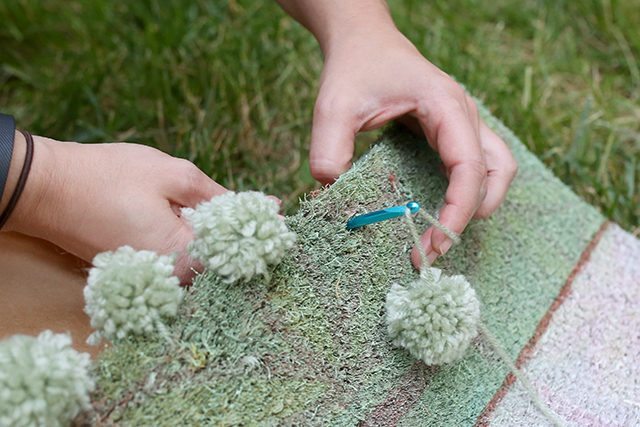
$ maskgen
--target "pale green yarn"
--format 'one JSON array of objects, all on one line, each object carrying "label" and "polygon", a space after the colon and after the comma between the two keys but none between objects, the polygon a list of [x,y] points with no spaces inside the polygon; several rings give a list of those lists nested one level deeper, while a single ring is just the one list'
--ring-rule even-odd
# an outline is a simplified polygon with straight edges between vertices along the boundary
[{"label": "pale green yarn", "polygon": [[268,276],[268,265],[277,265],[295,242],[295,233],[291,232],[278,214],[279,208],[277,203],[260,192],[228,192],[198,205],[195,209],[186,208],[182,211],[185,218],[190,222],[196,237],[189,248],[191,255],[202,263],[206,268],[215,273],[228,283],[251,280],[255,276]]},{"label": "pale green yarn", "polygon": [[507,365],[514,376],[518,379],[530,398],[536,408],[556,427],[564,427],[565,423],[550,407],[546,405],[525,373],[517,367],[498,340],[482,321],[480,322],[479,327],[481,333],[502,361]]},{"label": "pale green yarn", "polygon": [[421,360],[428,365],[437,365],[452,362],[461,358],[471,342],[477,336],[480,311],[480,305],[475,293],[465,278],[461,275],[451,276],[442,275],[440,269],[426,268],[417,280],[405,287],[394,283],[386,297],[386,310],[387,330],[395,345],[405,349],[414,357]]},{"label": "pale green yarn", "polygon": [[71,338],[66,334],[55,334],[50,331],[44,331],[37,338],[18,334],[0,342],[0,425],[17,427],[24,426],[45,426],[49,427],[68,426],[80,412],[90,407],[89,393],[93,390],[94,384],[89,371],[91,362],[89,354],[76,352],[71,346]]},{"label": "pale green yarn", "polygon": [[[452,362],[461,358],[471,342],[477,335],[480,315],[480,304],[475,292],[463,275],[450,276],[442,275],[441,270],[429,267],[427,258],[410,211],[406,208],[405,217],[415,244],[418,248],[422,266],[419,278],[406,287],[394,283],[386,296],[386,310],[387,330],[395,345],[405,349],[414,357],[421,360],[428,365],[438,365]],[[434,218],[427,214],[430,221],[440,229],[451,232]]]},{"label": "pale green yarn", "polygon": [[[469,336],[464,335],[454,341],[458,343],[458,347],[452,346],[446,357],[442,352],[436,353],[438,358],[434,357],[433,349],[444,349],[442,342],[451,339],[453,335],[442,334],[437,338],[441,341],[434,346],[434,342],[419,336],[426,329],[421,325],[425,324],[434,327],[433,315],[429,316],[425,313],[424,304],[433,299],[434,285],[440,282],[441,272],[437,269],[429,267],[427,258],[410,211],[408,208],[405,212],[405,219],[409,227],[414,243],[418,248],[422,266],[420,279],[412,285],[422,282],[417,288],[431,288],[431,292],[422,293],[418,292],[410,293],[399,285],[393,285],[387,296],[387,318],[389,333],[395,340],[396,345],[406,348],[414,357],[419,358],[428,364],[446,363],[461,358],[474,337],[481,331],[487,341],[511,371],[520,381],[536,407],[555,426],[564,426],[563,422],[552,409],[545,405],[526,375],[512,362],[507,353],[480,318],[480,301],[464,276],[454,276],[443,280],[456,278],[460,283],[458,292],[448,293],[445,288],[440,288],[440,297],[452,301],[456,295],[467,294],[459,299],[460,304],[472,313],[468,325]],[[428,213],[421,209],[419,213],[451,239],[455,244],[459,243],[459,237]],[[428,317],[427,321],[406,321],[407,312],[413,312],[415,318]],[[461,314],[463,310],[449,307],[446,311],[454,319],[456,310]],[[400,337],[402,332],[409,336],[409,339]],[[436,312],[434,308],[427,308],[427,312]],[[396,321],[394,330],[392,330],[392,320]],[[444,323],[459,325],[457,321]],[[428,357],[426,361],[421,355]],[[400,317],[405,321],[399,322]],[[441,323],[441,317],[437,323]],[[411,302],[415,298],[415,302]]]},{"label": "pale green yarn", "polygon": [[453,244],[460,244],[460,236],[445,226],[432,215],[423,209],[420,209],[418,212],[422,217],[443,233],[450,238]]},{"label": "pale green yarn", "polygon": [[85,311],[91,318],[91,326],[97,330],[88,339],[88,343],[97,343],[103,337],[110,340],[121,339],[130,334],[137,335],[146,335],[164,330],[164,321],[176,316],[184,292],[179,284],[179,279],[173,275],[174,265],[172,256],[162,256],[150,251],[136,251],[127,245],[113,252],[105,252],[97,255],[92,262],[94,266],[90,271],[84,294],[86,304]]}]

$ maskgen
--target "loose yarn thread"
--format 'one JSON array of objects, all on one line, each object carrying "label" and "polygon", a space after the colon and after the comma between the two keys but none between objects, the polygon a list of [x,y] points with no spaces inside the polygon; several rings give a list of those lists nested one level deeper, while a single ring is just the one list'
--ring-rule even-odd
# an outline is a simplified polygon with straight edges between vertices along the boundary
[{"label": "loose yarn thread", "polygon": [[[486,341],[492,348],[497,355],[521,384],[529,396],[535,406],[554,426],[559,427],[565,425],[564,421],[546,404],[545,404],[525,373],[516,366],[498,340],[491,332],[482,320],[478,322],[479,332],[485,337]],[[428,274],[433,275],[430,271],[430,265],[426,256],[425,250],[420,240],[417,228],[409,209],[407,208],[405,212],[405,218],[414,242],[418,250],[421,262],[420,272],[421,276]],[[418,212],[429,222],[435,227],[440,230],[456,244],[460,242],[459,236],[440,223],[435,217],[426,212],[421,208]]]},{"label": "loose yarn thread", "polygon": [[540,396],[526,375],[522,370],[518,369],[514,362],[510,359],[507,353],[482,320],[478,325],[480,332],[486,339],[495,352],[499,357],[508,367],[513,374],[521,384],[538,410],[556,427],[564,426],[565,424],[551,408],[543,402]]},{"label": "loose yarn thread", "polygon": [[421,208],[418,212],[424,219],[447,236],[448,238],[452,240],[453,244],[460,244],[460,239],[459,235],[451,230],[447,227],[443,225],[440,221],[430,214]]},{"label": "loose yarn thread", "polygon": [[[448,237],[453,243],[455,245],[459,244],[461,240],[459,235],[447,227],[442,224],[436,217],[432,215],[424,209],[420,208],[417,213],[422,216],[425,220]],[[400,203],[404,198],[398,186],[394,185],[393,189]],[[415,229],[415,224],[412,217],[410,216],[410,212],[406,212],[407,217],[409,221],[413,224]],[[423,245],[418,245],[419,250]],[[417,235],[417,231],[414,237],[414,241]],[[423,264],[429,265],[427,262]],[[425,261],[426,257],[422,260]]]},{"label": "loose yarn thread", "polygon": [[[434,278],[429,268],[430,266],[428,259],[426,255],[425,249],[420,240],[419,235],[412,216],[410,211],[407,207],[405,210],[405,218],[409,226],[410,231],[415,244],[418,250],[421,262],[420,275],[425,277]],[[419,212],[422,210],[420,208]]]}]

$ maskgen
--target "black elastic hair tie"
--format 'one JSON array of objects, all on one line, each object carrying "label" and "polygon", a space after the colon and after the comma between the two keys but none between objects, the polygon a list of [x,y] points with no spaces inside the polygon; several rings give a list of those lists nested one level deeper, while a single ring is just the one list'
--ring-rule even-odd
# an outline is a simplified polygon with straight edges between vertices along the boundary
[{"label": "black elastic hair tie", "polygon": [[4,226],[14,209],[26,185],[27,179],[32,165],[34,150],[34,143],[32,135],[29,132],[20,130],[26,140],[27,148],[23,166],[17,183],[14,191],[6,207],[0,216],[0,229]]}]

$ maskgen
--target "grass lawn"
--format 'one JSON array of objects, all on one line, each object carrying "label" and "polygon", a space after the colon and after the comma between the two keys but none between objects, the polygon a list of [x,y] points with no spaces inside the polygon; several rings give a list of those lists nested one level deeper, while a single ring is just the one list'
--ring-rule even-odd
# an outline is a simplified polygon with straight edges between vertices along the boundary
[{"label": "grass lawn", "polygon": [[[78,141],[135,140],[190,159],[222,184],[233,189],[259,189],[284,197],[290,211],[296,208],[298,197],[316,185],[309,173],[307,154],[312,110],[322,59],[314,39],[271,1],[148,0],[129,2],[61,0],[3,0],[0,4],[0,104],[2,111],[15,114],[21,125],[45,136]],[[640,231],[640,0],[528,1],[504,0],[453,0],[446,2],[415,0],[394,0],[391,8],[398,25],[430,60],[454,76],[490,107],[555,173],[583,197],[630,231]],[[372,136],[364,136],[362,148]]]}]

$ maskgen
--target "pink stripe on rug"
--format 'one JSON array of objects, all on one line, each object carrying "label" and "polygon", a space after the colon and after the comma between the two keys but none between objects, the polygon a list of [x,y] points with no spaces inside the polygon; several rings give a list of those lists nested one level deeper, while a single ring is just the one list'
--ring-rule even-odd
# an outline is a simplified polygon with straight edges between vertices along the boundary
[{"label": "pink stripe on rug", "polygon": [[[613,224],[608,227],[590,257],[576,274],[562,304],[555,308],[555,312],[527,357],[521,364],[543,401],[571,426],[640,426],[640,241]],[[546,425],[551,424],[535,408],[523,388],[516,382],[495,404],[484,423],[501,426]]]},{"label": "pink stripe on rug", "polygon": [[[521,351],[514,364],[520,369],[531,357],[539,340],[546,331],[554,314],[563,303],[570,293],[574,279],[578,275],[589,260],[594,249],[598,244],[602,236],[609,226],[609,222],[604,222],[594,236],[583,252],[568,278],[555,299],[539,323],[533,335]],[[506,395],[516,379],[513,373],[509,373],[500,387],[477,419],[476,427],[483,427],[488,425],[494,411]]]}]

